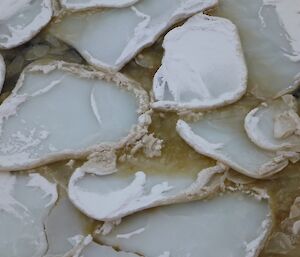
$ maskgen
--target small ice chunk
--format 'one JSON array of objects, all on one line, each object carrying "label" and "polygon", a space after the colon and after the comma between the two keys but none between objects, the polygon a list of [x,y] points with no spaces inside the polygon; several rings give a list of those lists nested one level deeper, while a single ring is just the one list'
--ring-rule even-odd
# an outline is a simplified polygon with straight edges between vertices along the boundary
[{"label": "small ice chunk", "polygon": [[1,54],[0,55],[0,92],[1,94],[2,87],[4,83],[5,79],[6,68],[4,60]]},{"label": "small ice chunk", "polygon": [[248,137],[244,129],[244,118],[246,115],[247,110],[242,109],[239,105],[236,105],[224,110],[212,112],[205,115],[196,122],[190,122],[188,123],[180,119],[177,124],[177,131],[182,138],[193,148],[199,153],[218,160],[229,166],[235,170],[253,178],[264,178],[282,170],[288,163],[288,158],[297,156],[290,156],[290,153],[277,153],[270,151],[264,150],[255,145]]},{"label": "small ice chunk", "polygon": [[112,7],[117,8],[130,6],[139,1],[140,0],[60,0],[61,4],[64,8],[75,10],[80,10],[89,8],[104,7]]},{"label": "small ice chunk", "polygon": [[155,42],[161,34],[177,22],[186,18],[196,13],[210,8],[217,4],[217,0],[141,0],[136,4],[127,8],[92,11],[67,13],[51,27],[50,31],[55,36],[76,48],[80,53],[89,63],[98,67],[115,71],[119,70],[141,50]]},{"label": "small ice chunk", "polygon": [[292,95],[286,95],[267,104],[263,104],[249,112],[245,119],[245,128],[248,136],[255,144],[264,149],[275,151],[293,151],[300,152],[300,119],[297,113],[296,101]]},{"label": "small ice chunk", "polygon": [[[228,169],[223,165],[219,165],[200,171],[197,178],[181,176],[171,176],[155,173],[147,173],[140,171],[125,176],[123,171],[119,171],[111,165],[109,170],[99,162],[93,166],[90,162],[75,170],[70,179],[68,189],[69,197],[73,204],[80,210],[89,217],[98,220],[106,221],[115,220],[143,209],[175,202],[187,201],[194,197],[203,198],[212,192],[216,191],[224,183],[220,176]],[[105,163],[107,168],[107,161]]]},{"label": "small ice chunk", "polygon": [[154,96],[156,101],[152,106],[159,109],[168,110],[194,109],[205,110],[223,106],[235,102],[245,93],[247,86],[247,68],[244,59],[240,42],[236,26],[229,21],[230,20],[199,14],[189,19],[183,26],[174,29],[165,36],[163,44],[165,51],[161,66],[154,78],[153,87]]},{"label": "small ice chunk", "polygon": [[47,242],[44,229],[44,221],[57,200],[58,195],[57,194],[56,185],[51,183],[39,174],[21,175],[14,175],[10,173],[0,173],[0,190],[1,194],[0,207],[0,257],[42,257],[47,249]]},{"label": "small ice chunk", "polygon": [[298,196],[295,200],[292,206],[291,207],[289,217],[290,219],[299,218],[300,218],[300,196]]},{"label": "small ice chunk", "polygon": [[269,99],[282,94],[293,90],[294,86],[297,86],[300,76],[300,62],[296,60],[299,59],[299,37],[300,5],[298,0],[234,0],[222,0],[217,10],[214,14],[215,15],[227,18],[233,22],[237,27],[240,35],[248,69],[249,77],[250,78],[248,88],[257,97],[265,99]]},{"label": "small ice chunk", "polygon": [[109,235],[98,234],[97,238],[101,243],[117,247],[124,251],[134,252],[143,256],[152,257],[164,256],[181,257],[197,257],[201,256],[210,257],[222,256],[241,257],[254,257],[258,255],[261,250],[271,228],[271,223],[270,212],[267,201],[264,200],[260,201],[249,196],[239,193],[229,193],[206,201],[198,201],[161,207],[137,213],[123,219],[120,225],[114,228]]},{"label": "small ice chunk", "polygon": [[128,140],[140,133],[144,133],[150,119],[140,119],[139,117],[149,116],[148,112],[148,94],[134,82],[129,80],[124,76],[120,74],[111,75],[78,65],[56,61],[45,64],[34,64],[27,67],[21,75],[17,84],[11,95],[6,99],[0,107],[0,170],[17,170],[31,167],[67,158],[75,158],[87,156],[91,151],[100,149],[104,146],[121,147]]},{"label": "small ice chunk", "polygon": [[9,49],[20,45],[28,41],[34,37],[40,30],[48,24],[52,17],[53,12],[52,5],[52,0],[1,0],[0,17],[0,48]]}]

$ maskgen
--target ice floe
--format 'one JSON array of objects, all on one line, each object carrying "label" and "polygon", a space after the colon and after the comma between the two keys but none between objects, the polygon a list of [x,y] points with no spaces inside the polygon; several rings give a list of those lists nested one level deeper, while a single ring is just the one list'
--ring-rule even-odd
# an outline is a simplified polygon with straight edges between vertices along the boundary
[{"label": "ice floe", "polygon": [[226,19],[199,14],[189,19],[183,26],[174,29],[165,36],[163,44],[165,51],[161,66],[156,74],[154,78],[153,87],[154,96],[156,101],[152,106],[159,109],[169,110],[192,109],[206,110],[226,105],[236,101],[245,93],[247,86],[247,68],[244,59],[239,37],[236,26]]},{"label": "ice floe", "polygon": [[52,17],[53,12],[52,7],[52,0],[1,0],[0,17],[0,48],[9,49],[20,45],[28,41],[34,37],[40,30],[48,24]]},{"label": "ice floe", "polygon": [[141,50],[146,47],[154,43],[160,35],[177,22],[182,20],[198,12],[211,8],[217,4],[217,0],[167,0],[163,1],[159,0],[142,0],[133,6],[127,8],[89,11],[85,12],[66,12],[52,25],[50,30],[52,34],[77,49],[84,58],[91,64],[98,67],[114,71],[119,70]]},{"label": "ice floe", "polygon": [[82,66],[58,61],[42,64],[33,64],[26,68],[20,77],[17,84],[12,93],[3,103],[0,107],[0,122],[1,128],[0,151],[0,170],[17,170],[31,167],[67,158],[77,158],[86,156],[92,152],[108,146],[115,147],[120,147],[126,143],[134,140],[147,132],[147,128],[151,120],[148,110],[149,105],[147,93],[139,87],[139,85],[120,74],[111,75]]},{"label": "ice floe", "polygon": [[264,103],[247,114],[245,121],[245,128],[248,136],[254,143],[260,147],[268,150],[279,151],[281,150],[286,151],[291,151],[300,152],[300,118],[298,114],[298,106],[296,99],[291,95],[286,95],[269,103]]},{"label": "ice floe", "polygon": [[281,26],[285,29],[286,32],[285,36],[288,40],[290,44],[292,49],[292,53],[287,53],[287,56],[291,58],[291,60],[296,61],[300,61],[300,35],[299,31],[300,23],[300,6],[298,0],[263,0],[264,6],[274,6],[277,14],[279,18]]},{"label": "ice floe", "polygon": [[15,175],[11,173],[0,173],[0,190],[1,194],[0,207],[0,253],[1,257],[41,257],[47,251],[47,241],[44,229],[44,223],[46,218],[56,201],[58,196],[57,194],[56,185],[51,183],[39,174],[35,173],[27,175]]},{"label": "ice floe", "polygon": [[295,161],[299,160],[299,154],[288,152],[275,152],[264,150],[254,144],[248,137],[244,128],[244,119],[246,115],[246,110],[241,108],[238,104],[225,110],[212,112],[205,115],[195,122],[187,122],[183,120],[179,120],[177,124],[177,131],[182,138],[193,148],[199,153],[218,160],[229,166],[235,170],[251,177],[260,178],[266,177],[278,172],[288,165],[288,160]]},{"label": "ice floe", "polygon": [[282,94],[283,92],[290,91],[299,83],[300,75],[300,62],[296,61],[299,56],[296,50],[299,42],[299,35],[298,31],[300,15],[296,13],[300,8],[297,0],[254,0],[250,1],[246,0],[221,0],[219,6],[218,11],[212,14],[227,18],[233,22],[238,28],[241,39],[249,74],[249,90],[257,96],[261,98],[271,98]]},{"label": "ice floe", "polygon": [[139,1],[140,0],[60,0],[61,5],[65,8],[75,10],[80,10],[89,8],[112,7],[116,8],[125,7],[132,5]]},{"label": "ice floe", "polygon": [[173,257],[194,257],[203,256],[210,257],[221,256],[244,257],[253,257],[257,256],[262,248],[271,228],[271,222],[270,212],[267,200],[259,200],[241,193],[227,193],[223,195],[215,197],[207,201],[197,201],[188,203],[176,204],[144,211],[130,216],[123,219],[120,225],[116,226],[110,233],[105,235],[99,234],[96,238],[102,243],[116,247],[124,251],[134,252],[143,256],[152,257],[166,256]]},{"label": "ice floe", "polygon": [[217,190],[222,186],[224,180],[221,175],[227,170],[226,166],[220,164],[216,166],[200,171],[197,177],[193,178],[182,176],[172,176],[156,173],[152,174],[148,174],[142,171],[138,171],[127,175],[121,170],[117,172],[115,164],[115,158],[108,156],[108,158],[94,164],[92,160],[86,163],[81,167],[75,170],[70,179],[68,190],[70,199],[74,205],[89,217],[98,220],[106,221],[119,219],[125,216],[144,209],[156,206],[179,202],[187,201],[197,197],[198,199],[206,197]]}]

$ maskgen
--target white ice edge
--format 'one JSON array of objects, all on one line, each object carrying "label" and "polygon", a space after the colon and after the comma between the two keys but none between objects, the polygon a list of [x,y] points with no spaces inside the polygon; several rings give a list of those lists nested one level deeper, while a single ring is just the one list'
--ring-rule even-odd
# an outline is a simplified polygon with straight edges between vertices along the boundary
[{"label": "white ice edge", "polygon": [[[282,98],[275,100],[269,104],[265,103],[261,104],[260,106],[255,108],[248,113],[245,118],[244,124],[246,132],[251,141],[261,148],[272,151],[289,151],[300,152],[300,135],[293,134],[284,138],[275,138],[274,133],[274,121],[277,115],[284,115],[288,110],[293,111],[293,109],[286,104]],[[268,122],[266,115],[271,116],[272,120],[271,126],[268,127]],[[274,110],[276,104],[281,109]],[[264,127],[262,128],[260,127],[260,123]],[[268,129],[268,131],[265,130]]]},{"label": "white ice edge", "polygon": [[[236,101],[242,97],[246,91],[247,87],[247,69],[237,29],[234,24],[227,19],[199,14],[189,19],[185,24],[172,30],[165,36],[163,44],[165,51],[161,66],[154,77],[153,84],[153,92],[156,101],[151,106],[156,109],[167,110],[181,110],[188,109],[207,110],[227,105]],[[199,66],[189,66],[194,60],[186,60],[181,51],[176,48],[176,42],[182,39],[183,41],[185,34],[192,33],[197,36],[196,31],[199,35],[199,38],[205,38],[209,36],[222,36],[224,41],[208,39],[210,42],[202,49],[198,49],[198,53],[202,52],[201,57],[197,57]],[[218,76],[215,74],[208,75],[211,71],[212,66],[217,70],[223,69],[223,75],[219,74],[222,79],[222,87],[227,84],[232,87],[232,83],[236,84],[235,88],[229,88],[228,91],[224,90],[216,96],[211,96],[211,88],[209,76]],[[233,51],[236,58],[229,60],[233,63],[230,66],[227,61],[222,61],[222,56],[217,54],[223,51],[216,51],[216,47],[211,48],[211,41],[217,41],[215,42],[220,45],[220,49],[230,42],[232,48],[227,51]],[[195,96],[199,96],[189,101],[180,101],[180,95],[188,90]],[[237,75],[236,82],[229,78],[226,82],[226,76],[232,72]],[[174,100],[164,100],[164,94],[168,89]],[[174,74],[174,69],[165,69],[169,66],[178,65],[183,67]],[[186,84],[183,84],[179,74],[177,72],[187,73],[185,78]],[[197,49],[197,44],[193,46],[188,45],[186,50],[193,49]],[[199,64],[209,62],[211,57],[213,62],[210,66]],[[236,71],[225,71],[229,65],[231,70],[236,66]],[[191,43],[191,38],[187,43]],[[182,44],[181,40],[178,44]],[[202,80],[206,77],[206,81]],[[211,56],[214,54],[218,56]]]},{"label": "white ice edge", "polygon": [[1,54],[0,55],[0,94],[2,90],[2,89],[5,79],[6,68],[4,60]]},{"label": "white ice edge", "polygon": [[217,148],[222,147],[222,144],[213,144],[209,142],[205,139],[198,135],[194,133],[189,125],[183,120],[179,120],[176,125],[176,129],[178,133],[183,139],[186,143],[190,145],[193,149],[199,153],[209,157],[217,160],[227,165],[237,171],[243,174],[254,178],[261,179],[272,175],[280,171],[288,165],[289,155],[284,153],[280,153],[273,159],[270,158],[270,161],[259,168],[256,173],[251,172],[243,167],[239,165],[231,159],[227,157],[223,154],[218,154],[213,150]]},{"label": "white ice edge", "polygon": [[14,2],[13,3],[9,0],[1,0],[5,3],[1,3],[1,7],[0,16],[0,21],[3,22],[3,27],[6,21],[8,22],[7,28],[9,31],[9,35],[0,33],[0,38],[5,38],[7,42],[3,42],[0,40],[0,49],[10,49],[18,46],[28,41],[34,37],[37,33],[49,23],[53,15],[52,0],[42,0],[41,5],[41,11],[36,16],[32,17],[32,21],[24,27],[23,23],[20,27],[14,27],[8,23],[10,22],[15,25],[14,22],[14,18],[18,18],[24,16],[22,13],[23,10],[27,10],[32,7],[29,6],[31,1],[25,0]]},{"label": "white ice edge", "polygon": [[[214,192],[221,187],[222,181],[214,181],[215,175],[224,173],[228,168],[220,163],[216,166],[212,167],[200,171],[195,181],[184,189],[169,195],[164,195],[170,190],[174,188],[169,185],[168,181],[164,179],[159,183],[152,186],[148,193],[145,188],[147,181],[147,177],[145,173],[141,171],[135,173],[135,178],[125,188],[107,193],[102,195],[98,193],[89,192],[82,188],[76,185],[84,176],[90,173],[82,168],[77,168],[69,180],[68,191],[69,198],[73,204],[87,216],[94,219],[104,221],[112,221],[145,209],[157,206],[187,201],[193,198],[204,198],[209,194]],[[107,174],[98,173],[97,176],[107,176]],[[113,173],[108,175],[113,175]]]},{"label": "white ice edge", "polygon": [[61,5],[65,8],[68,9],[75,10],[79,10],[91,8],[102,8],[100,7],[109,8],[122,8],[130,6],[138,2],[140,0],[84,0],[80,1],[72,0],[60,0]]},{"label": "white ice edge", "polygon": [[[29,100],[32,96],[24,94],[18,94],[18,91],[22,88],[23,82],[27,73],[36,72],[43,74],[47,74],[55,70],[60,70],[65,72],[69,72],[76,75],[80,78],[88,78],[114,82],[115,86],[118,88],[127,90],[135,95],[138,105],[138,123],[132,127],[129,134],[115,143],[109,142],[105,142],[82,149],[78,150],[66,149],[62,151],[48,154],[43,158],[27,160],[20,164],[12,162],[11,165],[0,165],[0,170],[3,171],[29,169],[52,162],[65,159],[75,159],[85,157],[96,151],[100,151],[107,148],[120,148],[128,143],[132,143],[141,138],[147,131],[148,126],[151,122],[151,112],[149,109],[149,100],[148,95],[138,84],[119,73],[113,74],[105,73],[92,68],[74,64],[69,64],[62,61],[53,61],[46,64],[38,63],[34,63],[25,68],[10,96],[6,98],[0,107],[0,134],[4,123],[9,117],[17,115],[19,105]],[[33,93],[37,95],[47,92],[48,89],[43,89]],[[54,83],[51,87],[55,87],[57,83]]]},{"label": "white ice edge", "polygon": [[[180,5],[170,16],[169,19],[163,22],[155,24],[154,26],[150,26],[150,22],[152,21],[152,17],[138,10],[138,8],[134,5],[130,7],[137,17],[143,18],[143,20],[135,27],[134,31],[134,35],[127,44],[113,64],[109,64],[93,56],[88,49],[79,49],[79,47],[75,47],[87,61],[89,63],[101,69],[107,70],[111,72],[117,72],[127,63],[139,52],[145,48],[152,45],[166,30],[178,22],[187,18],[195,14],[196,13],[210,9],[217,5],[218,0],[184,0],[186,1]],[[68,42],[62,37],[58,37],[62,40],[72,45],[72,42]],[[140,3],[138,1],[137,5]]]}]

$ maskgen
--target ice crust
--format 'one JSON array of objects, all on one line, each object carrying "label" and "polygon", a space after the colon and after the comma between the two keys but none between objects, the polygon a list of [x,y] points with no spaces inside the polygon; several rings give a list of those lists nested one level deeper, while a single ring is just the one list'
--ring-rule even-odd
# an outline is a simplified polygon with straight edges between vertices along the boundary
[{"label": "ice crust", "polygon": [[55,61],[47,64],[32,64],[22,73],[16,86],[12,93],[3,103],[0,107],[0,122],[1,128],[0,151],[0,170],[14,170],[25,169],[63,159],[83,157],[89,155],[92,151],[96,151],[105,146],[120,147],[128,141],[133,140],[140,133],[144,134],[151,120],[148,112],[148,94],[136,84],[120,74],[111,75],[82,66]]},{"label": "ice crust", "polygon": [[0,19],[0,48],[5,49],[9,49],[20,45],[28,41],[34,37],[39,31],[49,23],[52,17],[53,13],[52,4],[52,0],[1,0]]},{"label": "ice crust", "polygon": [[124,175],[121,169],[119,172],[114,165],[108,167],[100,163],[93,164],[87,163],[75,171],[70,179],[68,188],[69,198],[76,207],[89,217],[97,220],[108,221],[115,220],[136,212],[147,208],[179,202],[189,201],[194,198],[200,199],[208,196],[222,187],[223,183],[222,175],[228,168],[222,164],[199,171],[197,178],[187,178],[183,176],[171,176],[156,174],[148,174],[142,171],[138,171],[130,175]]}]

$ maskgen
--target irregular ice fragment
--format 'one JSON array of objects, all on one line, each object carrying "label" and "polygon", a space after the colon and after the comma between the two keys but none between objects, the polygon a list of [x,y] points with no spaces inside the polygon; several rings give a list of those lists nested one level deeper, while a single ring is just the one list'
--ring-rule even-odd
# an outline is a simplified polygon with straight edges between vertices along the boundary
[{"label": "irregular ice fragment", "polygon": [[297,112],[298,110],[296,101],[294,97],[290,95],[286,95],[281,98],[277,99],[272,102],[267,104],[265,103],[254,109],[248,113],[245,119],[245,128],[248,136],[255,144],[264,149],[275,151],[283,150],[300,152],[300,118]]},{"label": "irregular ice fragment", "polygon": [[[76,48],[80,53],[89,63],[98,67],[115,71],[119,70],[141,50],[146,47],[154,43],[161,34],[177,22],[186,18],[196,13],[210,8],[217,4],[217,0],[142,0],[133,6],[126,8],[81,12],[65,13],[50,29],[51,33],[62,40]],[[97,30],[93,29],[97,26]]]},{"label": "irregular ice fragment", "polygon": [[[227,18],[233,22],[238,28],[241,39],[249,74],[249,90],[257,96],[261,98],[271,98],[282,94],[282,92],[291,91],[299,83],[300,75],[300,62],[296,62],[297,53],[291,48],[291,42],[297,42],[295,35],[299,37],[298,29],[299,25],[299,15],[296,11],[300,9],[298,0],[249,0],[221,0],[219,6],[218,11],[213,14]],[[282,23],[282,18],[278,16],[278,6],[280,6],[280,16],[284,16],[288,22]]]},{"label": "irregular ice fragment", "polygon": [[121,224],[113,229],[111,233],[107,235],[98,234],[97,239],[102,243],[116,247],[124,251],[136,252],[138,254],[149,257],[167,256],[178,257],[197,257],[201,256],[210,257],[220,256],[243,257],[253,257],[258,255],[269,233],[271,226],[271,221],[270,212],[267,201],[259,201],[249,196],[238,193],[228,194],[216,197],[207,201],[198,201],[161,207],[137,213],[123,219]]},{"label": "irregular ice fragment", "polygon": [[4,60],[1,54],[0,55],[0,94],[2,89],[2,88],[5,78],[6,68]]},{"label": "irregular ice fragment", "polygon": [[229,20],[221,18],[199,14],[189,19],[183,26],[174,29],[165,36],[163,44],[165,51],[161,66],[156,74],[154,78],[153,87],[154,96],[156,101],[152,105],[154,108],[171,110],[190,109],[198,109],[203,110],[210,109],[226,105],[236,101],[245,93],[247,85],[247,71],[237,30],[235,26]]},{"label": "irregular ice fragment", "polygon": [[144,134],[151,119],[148,112],[148,94],[134,82],[129,80],[121,74],[110,75],[83,66],[56,61],[42,65],[34,64],[27,67],[21,75],[17,84],[11,95],[6,99],[0,107],[0,170],[18,170],[35,166],[66,158],[76,158],[86,156],[94,150],[100,149],[105,145],[120,147],[128,141],[134,141],[134,138]]},{"label": "irregular ice fragment", "polygon": [[108,166],[106,160],[104,164],[98,163],[95,165],[88,163],[77,169],[70,178],[68,190],[69,197],[73,204],[85,214],[93,219],[106,221],[109,220],[115,220],[138,211],[155,206],[185,201],[189,200],[194,197],[203,198],[220,188],[223,183],[221,176],[228,168],[220,164],[214,167],[208,168],[203,170],[199,173],[197,178],[190,178],[182,176],[169,176],[162,174],[148,174],[141,171],[138,171],[133,174],[125,176],[122,171],[117,172],[117,168],[112,165]]},{"label": "irregular ice fragment", "polygon": [[0,173],[0,189],[1,193],[0,208],[0,257],[41,257],[47,249],[47,242],[44,229],[44,222],[47,216],[57,199],[56,185],[49,182],[39,174],[21,175],[14,175],[10,173]]},{"label": "irregular ice fragment", "polygon": [[199,153],[218,160],[229,166],[235,170],[251,177],[258,178],[264,178],[282,170],[288,163],[288,158],[296,159],[300,158],[297,154],[290,156],[290,153],[277,153],[261,149],[251,142],[244,130],[244,119],[246,112],[237,105],[224,110],[212,112],[205,115],[196,122],[190,122],[188,123],[180,119],[177,124],[177,131],[182,138],[193,148]]},{"label": "irregular ice fragment", "polygon": [[20,45],[28,41],[36,35],[42,28],[46,26],[51,19],[53,14],[52,5],[52,0],[1,0],[0,17],[0,48],[9,49]]},{"label": "irregular ice fragment", "polygon": [[68,9],[79,10],[90,8],[101,7],[115,7],[113,8],[126,7],[132,5],[140,0],[60,0],[62,6]]}]

